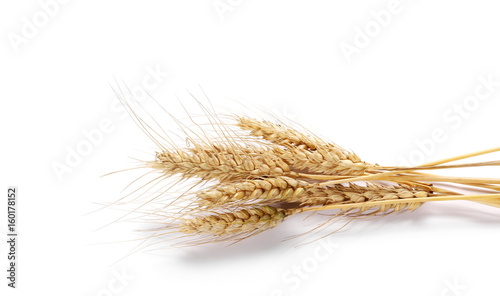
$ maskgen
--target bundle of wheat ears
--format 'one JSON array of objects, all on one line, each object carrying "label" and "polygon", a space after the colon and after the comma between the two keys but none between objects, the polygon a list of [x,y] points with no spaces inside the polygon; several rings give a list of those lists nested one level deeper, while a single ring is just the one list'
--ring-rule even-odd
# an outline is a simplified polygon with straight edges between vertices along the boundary
[{"label": "bundle of wheat ears", "polygon": [[[189,244],[227,241],[234,243],[274,227],[294,215],[305,212],[324,212],[328,220],[345,218],[352,219],[370,216],[381,216],[404,211],[413,211],[426,202],[458,200],[466,200],[500,208],[500,179],[463,177],[449,177],[425,172],[445,169],[499,165],[498,161],[476,163],[454,164],[456,161],[500,150],[496,148],[442,160],[415,167],[392,167],[364,162],[357,155],[307,132],[300,131],[284,124],[235,115],[223,117],[207,111],[210,119],[206,127],[215,131],[215,136],[209,136],[203,128],[195,132],[183,124],[183,130],[190,131],[186,147],[177,146],[158,124],[156,129],[126,103],[127,109],[138,125],[158,146],[155,159],[146,161],[140,167],[158,175],[146,185],[157,186],[166,180],[175,180],[175,184],[193,180],[195,185],[174,196],[161,190],[145,203],[152,203],[162,197],[155,210],[143,211],[158,224],[154,229],[156,237],[176,233]],[[450,190],[451,185],[461,188],[475,189],[478,194],[466,195]]]}]

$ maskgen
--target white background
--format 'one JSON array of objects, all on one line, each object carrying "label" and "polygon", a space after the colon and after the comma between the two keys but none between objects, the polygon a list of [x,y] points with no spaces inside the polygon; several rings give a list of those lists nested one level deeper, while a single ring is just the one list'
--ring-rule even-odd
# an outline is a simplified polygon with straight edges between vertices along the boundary
[{"label": "white background", "polygon": [[[19,187],[19,289],[6,288],[6,243],[0,245],[2,295],[196,295],[431,295],[499,295],[500,210],[465,202],[426,204],[418,211],[375,220],[354,222],[329,238],[298,247],[303,239],[280,242],[289,235],[300,233],[315,226],[315,220],[292,219],[268,232],[231,247],[209,246],[128,254],[134,243],[96,244],[136,238],[137,225],[125,223],[111,229],[95,230],[113,220],[117,213],[104,211],[87,215],[99,203],[117,200],[122,188],[138,176],[132,173],[100,178],[106,173],[133,165],[129,158],[139,150],[153,153],[154,147],[118,106],[111,87],[115,76],[132,88],[151,86],[149,92],[174,114],[181,114],[176,100],[189,101],[187,90],[199,94],[201,85],[215,106],[224,106],[226,98],[267,109],[298,122],[361,156],[365,161],[394,166],[408,161],[416,164],[500,145],[498,134],[500,99],[500,87],[497,82],[483,101],[474,96],[481,79],[500,81],[500,6],[494,1],[234,1],[40,1],[3,1],[0,8],[1,147],[1,189],[13,184]],[[97,130],[103,120],[111,126],[81,160],[62,175],[55,172],[54,164],[67,164],[68,151],[88,140],[84,133]],[[498,168],[462,171],[448,174],[498,176]],[[2,237],[6,234],[5,205],[1,205]],[[325,234],[332,229],[307,237],[311,240]],[[499,159],[498,153],[483,159]],[[348,55],[341,48],[355,50]]]}]

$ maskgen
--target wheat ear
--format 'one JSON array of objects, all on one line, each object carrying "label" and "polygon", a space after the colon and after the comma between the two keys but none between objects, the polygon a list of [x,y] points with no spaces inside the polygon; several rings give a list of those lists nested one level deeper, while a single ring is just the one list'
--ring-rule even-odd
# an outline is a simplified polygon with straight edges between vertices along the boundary
[{"label": "wheat ear", "polygon": [[276,226],[283,221],[291,214],[291,211],[269,206],[248,206],[236,210],[216,212],[211,214],[192,218],[182,218],[178,227],[178,231],[190,235],[195,235],[208,236],[207,240],[233,240],[246,238]]},{"label": "wheat ear", "polygon": [[374,166],[363,162],[356,154],[350,152],[335,144],[326,142],[319,138],[311,135],[307,135],[289,127],[272,123],[268,121],[261,121],[246,117],[237,117],[237,126],[244,130],[248,130],[252,136],[261,138],[271,143],[282,146],[287,148],[284,154],[281,155],[284,161],[297,170],[301,170],[315,173],[326,174],[355,175],[362,175],[368,169]]},{"label": "wheat ear", "polygon": [[233,180],[264,175],[273,176],[281,176],[290,172],[289,165],[273,152],[264,149],[231,145],[213,145],[211,146],[198,146],[194,148],[187,149],[186,151],[178,150],[169,151],[165,150],[156,153],[156,160],[146,163],[150,167],[162,171],[164,175],[171,176],[179,174],[184,178],[192,178],[196,177],[206,180]]}]

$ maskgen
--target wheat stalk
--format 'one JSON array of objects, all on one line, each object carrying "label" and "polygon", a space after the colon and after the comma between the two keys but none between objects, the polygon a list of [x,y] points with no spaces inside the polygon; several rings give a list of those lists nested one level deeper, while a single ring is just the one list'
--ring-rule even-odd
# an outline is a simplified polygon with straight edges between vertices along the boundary
[{"label": "wheat stalk", "polygon": [[[159,215],[175,220],[164,224],[174,231],[197,239],[191,242],[200,243],[222,241],[238,241],[274,227],[292,215],[305,212],[315,213],[328,210],[336,210],[336,217],[358,217],[382,215],[398,212],[415,210],[424,203],[451,200],[468,200],[500,208],[500,180],[491,178],[450,177],[426,173],[422,171],[468,167],[499,165],[500,161],[463,164],[453,164],[455,161],[499,151],[500,147],[450,158],[416,167],[396,167],[375,165],[361,160],[357,155],[308,132],[301,132],[289,126],[242,116],[229,116],[236,123],[232,124],[222,121],[222,117],[208,112],[211,127],[215,129],[217,137],[202,136],[197,138],[188,136],[192,147],[179,148],[168,141],[164,143],[154,135],[159,134],[130,108],[128,108],[140,127],[160,148],[154,160],[146,162],[146,166],[162,174],[158,182],[176,177],[180,180],[199,180],[195,183],[212,183],[207,187],[193,191],[188,190],[181,195],[189,202],[187,206],[175,208],[175,215]],[[465,195],[448,190],[437,184],[445,182],[488,191],[482,194]],[[156,215],[170,209],[172,203],[165,203],[165,207],[150,213]]]}]

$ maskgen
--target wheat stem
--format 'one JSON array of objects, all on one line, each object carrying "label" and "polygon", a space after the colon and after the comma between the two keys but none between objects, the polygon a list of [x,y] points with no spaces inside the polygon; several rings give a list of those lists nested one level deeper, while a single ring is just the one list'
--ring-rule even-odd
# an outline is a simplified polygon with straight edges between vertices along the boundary
[{"label": "wheat stem", "polygon": [[500,147],[494,147],[496,148],[492,148],[475,152],[471,153],[469,153],[453,157],[447,158],[440,160],[432,162],[427,163],[421,166],[434,166],[459,160],[473,157],[491,153],[500,151]]}]

